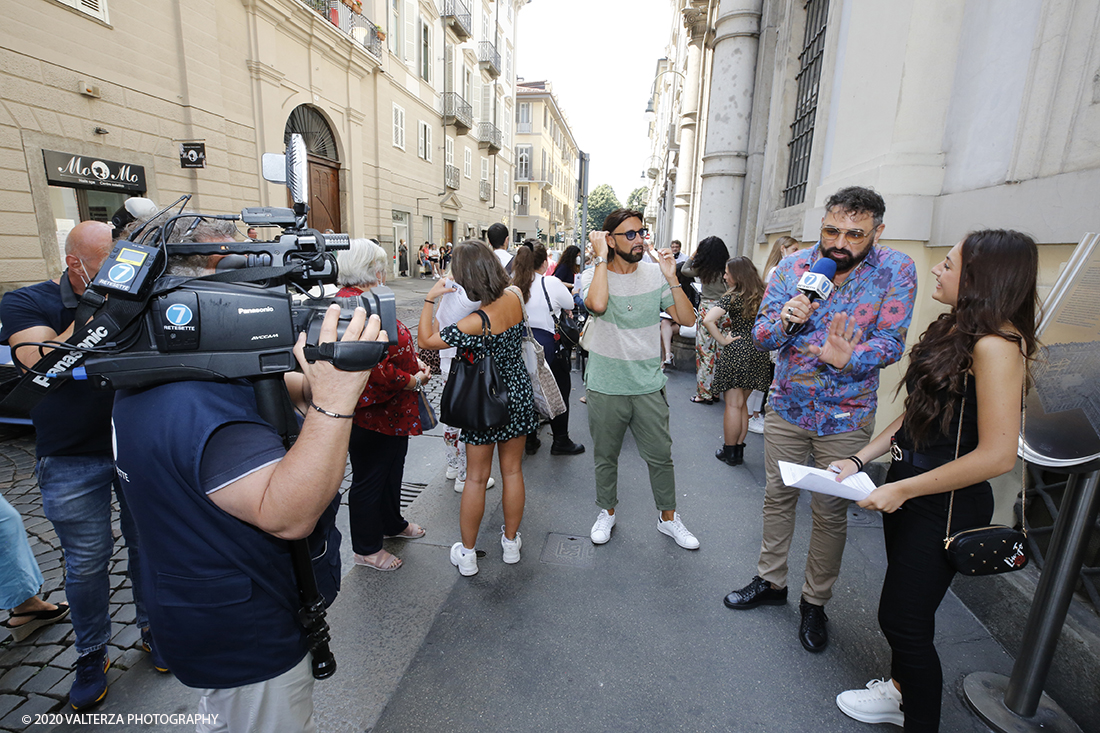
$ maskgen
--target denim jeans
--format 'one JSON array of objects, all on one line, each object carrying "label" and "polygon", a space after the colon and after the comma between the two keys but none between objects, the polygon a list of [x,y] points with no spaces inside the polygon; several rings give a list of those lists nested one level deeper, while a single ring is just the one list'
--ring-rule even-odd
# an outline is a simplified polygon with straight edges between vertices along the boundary
[{"label": "denim jeans", "polygon": [[121,525],[129,556],[129,572],[133,588],[137,626],[142,629],[149,624],[142,600],[138,534],[122,493],[117,488],[117,478],[112,456],[49,456],[38,459],[36,470],[45,515],[52,522],[64,552],[66,571],[65,594],[70,607],[78,654],[83,655],[106,646],[111,634],[109,563],[114,547],[112,532],[111,495],[113,486],[119,501]]}]

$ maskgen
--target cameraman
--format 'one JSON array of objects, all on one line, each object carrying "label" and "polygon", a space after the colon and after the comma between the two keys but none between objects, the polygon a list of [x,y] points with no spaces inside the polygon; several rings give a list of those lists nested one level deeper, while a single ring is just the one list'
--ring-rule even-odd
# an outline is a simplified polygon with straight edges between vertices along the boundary
[{"label": "cameraman", "polygon": [[[339,533],[334,524],[355,406],[370,372],[343,372],[324,362],[305,362],[303,333],[294,350],[303,373],[286,375],[292,396],[306,414],[297,443],[288,451],[273,428],[261,419],[251,383],[243,379],[222,383],[187,381],[116,393],[114,420],[117,471],[146,544],[143,571],[151,589],[148,615],[156,620],[157,644],[182,683],[200,689],[199,714],[216,715],[216,730],[316,730],[312,720],[312,678],[307,635],[298,621],[299,599],[287,540],[308,538],[319,591],[330,605],[339,586]],[[341,340],[386,340],[377,318],[357,309]],[[340,309],[331,306],[325,316],[319,341],[335,341]],[[210,256],[203,269],[209,273],[220,256]]]}]

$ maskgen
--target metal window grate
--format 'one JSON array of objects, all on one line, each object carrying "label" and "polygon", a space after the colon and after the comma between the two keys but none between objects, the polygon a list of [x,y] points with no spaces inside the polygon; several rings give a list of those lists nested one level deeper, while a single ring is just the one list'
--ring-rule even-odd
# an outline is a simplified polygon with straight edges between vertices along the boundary
[{"label": "metal window grate", "polygon": [[806,0],[806,20],[803,47],[799,57],[801,67],[797,76],[797,96],[794,121],[791,125],[792,136],[789,145],[789,157],[787,183],[784,189],[784,207],[804,202],[809,171],[811,147],[816,115],[827,20],[828,0]]}]

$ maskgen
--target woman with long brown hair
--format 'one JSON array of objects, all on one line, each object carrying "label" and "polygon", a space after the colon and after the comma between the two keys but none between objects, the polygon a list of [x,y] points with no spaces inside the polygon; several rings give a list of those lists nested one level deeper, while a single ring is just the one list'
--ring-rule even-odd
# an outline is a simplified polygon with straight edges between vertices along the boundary
[{"label": "woman with long brown hair", "polygon": [[[455,289],[444,279],[435,283],[426,297],[420,318],[417,337],[420,348],[441,350],[453,345],[459,349],[458,356],[479,359],[488,351],[507,385],[509,421],[503,426],[483,431],[463,430],[459,438],[467,445],[467,475],[460,508],[461,540],[451,547],[450,560],[464,577],[478,573],[475,545],[485,506],[485,493],[495,448],[498,454],[502,480],[504,523],[501,536],[504,563],[514,564],[520,561],[521,539],[518,532],[524,509],[525,495],[522,462],[525,436],[537,426],[531,382],[522,361],[523,313],[522,297],[517,288],[510,287],[503,266],[486,243],[475,240],[467,240],[455,245],[452,256],[453,279],[464,288],[470,299],[481,303],[481,307],[455,324],[436,331],[432,308],[437,297]],[[487,319],[490,331],[487,341],[483,340],[483,316]]]},{"label": "woman with long brown hair", "polygon": [[[1037,248],[1031,237],[1011,230],[985,230],[970,234],[931,270],[937,281],[933,298],[951,308],[931,324],[912,351],[904,382],[907,392],[904,414],[855,455],[830,465],[841,480],[888,451],[894,456],[885,484],[871,493],[859,506],[882,511],[888,565],[877,617],[892,651],[891,678],[870,681],[865,688],[839,694],[836,703],[847,715],[863,722],[903,724],[906,731],[938,731],[942,692],[942,671],[934,643],[935,613],[955,573],[944,549],[944,534],[988,525],[994,508],[989,480],[1010,470],[1015,463],[1027,365],[1036,352]],[[829,341],[841,348],[858,341],[858,332],[849,338],[830,329]]]},{"label": "woman with long brown hair", "polygon": [[698,278],[702,284],[701,302],[697,309],[696,340],[697,393],[691,398],[691,402],[713,404],[717,399],[711,388],[718,351],[718,344],[704,326],[703,321],[709,310],[715,306],[726,290],[724,279],[725,266],[730,254],[722,239],[716,236],[703,238],[690,261],[682,267],[681,272],[686,277]]},{"label": "woman with long brown hair", "polygon": [[[708,311],[703,321],[705,327],[721,348],[711,388],[714,394],[722,394],[725,402],[723,425],[723,446],[715,454],[718,459],[732,466],[742,465],[749,417],[746,398],[754,390],[766,390],[771,380],[770,362],[766,353],[757,349],[750,334],[765,290],[764,284],[751,260],[746,257],[735,257],[728,260],[724,279],[729,289],[713,308]],[[718,326],[720,320],[726,320],[730,326],[723,332]]]}]

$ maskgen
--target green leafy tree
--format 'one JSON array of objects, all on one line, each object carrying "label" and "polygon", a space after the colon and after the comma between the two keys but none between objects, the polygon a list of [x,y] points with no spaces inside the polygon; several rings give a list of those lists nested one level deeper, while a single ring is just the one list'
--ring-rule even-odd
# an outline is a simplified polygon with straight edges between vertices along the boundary
[{"label": "green leafy tree", "polygon": [[649,188],[642,186],[633,190],[629,195],[627,199],[626,208],[640,211],[644,211],[648,201]]},{"label": "green leafy tree", "polygon": [[[601,184],[590,192],[588,200],[588,231],[599,231],[606,216],[616,209],[623,208],[612,187],[607,184]],[[587,232],[584,240],[587,241]]]}]

